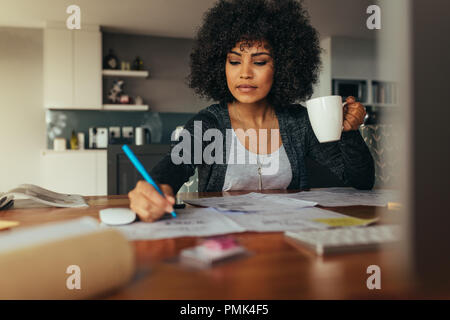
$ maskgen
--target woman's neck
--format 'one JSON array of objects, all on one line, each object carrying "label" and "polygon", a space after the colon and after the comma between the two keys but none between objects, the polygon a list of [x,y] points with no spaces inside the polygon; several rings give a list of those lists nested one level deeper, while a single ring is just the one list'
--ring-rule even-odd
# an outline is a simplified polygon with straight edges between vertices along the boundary
[{"label": "woman's neck", "polygon": [[264,127],[264,124],[268,121],[272,121],[274,116],[273,107],[265,100],[252,103],[243,103],[236,101],[230,103],[230,107],[236,111],[240,120],[250,125],[248,127],[254,127],[259,128]]}]

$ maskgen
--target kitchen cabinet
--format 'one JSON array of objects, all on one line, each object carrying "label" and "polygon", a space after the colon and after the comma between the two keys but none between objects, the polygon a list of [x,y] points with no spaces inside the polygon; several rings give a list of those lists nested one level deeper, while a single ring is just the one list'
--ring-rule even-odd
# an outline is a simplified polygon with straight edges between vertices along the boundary
[{"label": "kitchen cabinet", "polygon": [[84,196],[99,195],[107,195],[107,150],[72,150],[60,151],[46,150],[41,153],[41,186],[56,192],[75,194],[80,194]]},{"label": "kitchen cabinet", "polygon": [[54,109],[102,109],[102,78],[101,33],[98,26],[85,26],[80,30],[68,30],[64,24],[51,23],[44,30],[44,107]]}]

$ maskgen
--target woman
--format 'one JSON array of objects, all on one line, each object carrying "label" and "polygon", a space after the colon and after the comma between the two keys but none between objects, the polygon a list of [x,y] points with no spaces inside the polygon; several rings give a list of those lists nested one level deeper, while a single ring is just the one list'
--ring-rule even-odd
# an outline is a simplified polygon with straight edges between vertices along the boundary
[{"label": "woman", "polygon": [[[347,98],[344,114],[344,125],[341,141],[320,144],[314,134],[305,108],[292,102],[305,100],[311,97],[314,85],[317,81],[320,64],[320,48],[317,32],[310,24],[307,13],[298,1],[290,0],[277,1],[261,0],[220,0],[205,16],[203,24],[198,33],[191,57],[190,87],[199,95],[219,102],[202,110],[186,123],[183,139],[190,147],[182,150],[184,162],[174,161],[178,152],[173,149],[150,173],[165,194],[165,199],[149,184],[141,180],[129,194],[130,207],[143,221],[155,221],[165,213],[173,210],[174,196],[184,182],[188,181],[197,167],[199,175],[199,191],[255,190],[260,189],[303,189],[308,187],[305,158],[310,157],[328,168],[346,185],[361,189],[371,189],[374,182],[374,166],[372,157],[358,130],[365,116],[365,108],[352,97]],[[210,154],[216,161],[205,161],[205,152],[211,149],[211,143],[215,150]],[[203,135],[211,129],[220,134],[206,140]],[[247,139],[245,132],[250,129],[260,133]],[[269,165],[276,163],[275,170],[268,170]],[[232,161],[237,157],[246,161]]]}]

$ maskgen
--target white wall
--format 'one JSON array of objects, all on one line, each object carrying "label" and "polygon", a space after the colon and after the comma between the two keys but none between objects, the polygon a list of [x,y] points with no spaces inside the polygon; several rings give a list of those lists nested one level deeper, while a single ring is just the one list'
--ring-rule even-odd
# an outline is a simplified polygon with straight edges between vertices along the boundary
[{"label": "white wall", "polygon": [[374,79],[376,64],[376,41],[373,39],[369,39],[346,37],[333,37],[331,45],[332,57],[331,61],[332,67],[332,78],[351,79]]},{"label": "white wall", "polygon": [[0,28],[0,191],[6,191],[22,183],[29,183],[40,184],[40,165],[39,154],[41,150],[45,148],[45,114],[42,101],[43,86],[42,82],[43,76],[43,65],[42,29],[22,28]]},{"label": "white wall", "polygon": [[[377,71],[378,62],[377,58],[376,39],[369,39],[339,36],[334,36],[321,39],[320,44],[322,51],[321,55],[322,65],[321,71],[319,77],[319,81],[314,88],[313,98],[332,94],[332,79],[355,79],[359,80],[370,79],[376,79],[379,74]],[[388,80],[383,77],[379,79]]]},{"label": "white wall", "polygon": [[314,87],[314,92],[311,98],[315,98],[318,97],[331,95],[332,91],[332,73],[331,75],[332,69],[332,58],[331,45],[332,41],[331,37],[328,37],[320,40],[320,46],[322,50],[321,54],[321,58],[322,64],[318,83]]}]

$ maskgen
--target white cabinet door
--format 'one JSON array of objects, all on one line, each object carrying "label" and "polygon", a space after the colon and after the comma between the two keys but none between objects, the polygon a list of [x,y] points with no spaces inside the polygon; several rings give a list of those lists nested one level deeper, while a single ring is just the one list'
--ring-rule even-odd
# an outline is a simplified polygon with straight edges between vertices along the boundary
[{"label": "white cabinet door", "polygon": [[102,74],[101,39],[101,32],[80,31],[76,31],[73,33],[74,37],[74,106],[77,108],[102,109],[102,99],[101,95],[102,89]]},{"label": "white cabinet door", "polygon": [[107,195],[107,151],[99,151],[97,152],[96,153],[96,195]]},{"label": "white cabinet door", "polygon": [[53,24],[53,26],[44,29],[44,108],[72,109],[102,109],[102,76],[101,33],[98,27],[88,27],[83,30],[68,30],[65,25]]},{"label": "white cabinet door", "polygon": [[73,103],[73,61],[72,40],[71,31],[66,29],[44,29],[44,41],[43,45],[44,51],[44,104],[45,108],[69,108]]},{"label": "white cabinet door", "polygon": [[106,150],[96,151],[87,150],[89,151],[65,151],[61,152],[49,151],[43,151],[41,161],[42,187],[61,193],[80,194],[84,196],[103,195],[107,195],[107,183],[106,168],[107,164],[106,157]]}]

